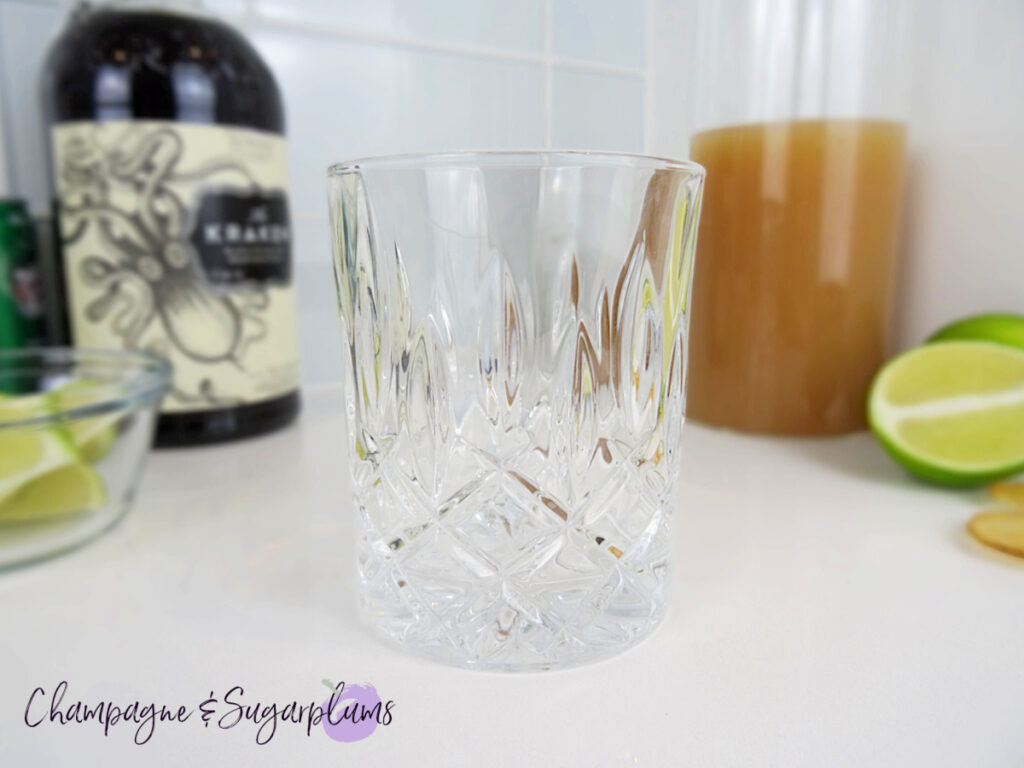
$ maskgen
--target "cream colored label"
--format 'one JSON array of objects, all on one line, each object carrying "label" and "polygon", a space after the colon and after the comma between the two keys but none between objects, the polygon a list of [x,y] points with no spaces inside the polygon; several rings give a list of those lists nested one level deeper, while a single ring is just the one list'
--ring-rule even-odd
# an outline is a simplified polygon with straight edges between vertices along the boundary
[{"label": "cream colored label", "polygon": [[240,128],[155,121],[87,122],[58,124],[51,130],[69,318],[75,345],[83,347],[151,350],[169,359],[174,369],[174,383],[163,405],[162,412],[209,410],[271,399],[295,389],[298,383],[297,334],[291,271],[285,139],[274,134]]}]

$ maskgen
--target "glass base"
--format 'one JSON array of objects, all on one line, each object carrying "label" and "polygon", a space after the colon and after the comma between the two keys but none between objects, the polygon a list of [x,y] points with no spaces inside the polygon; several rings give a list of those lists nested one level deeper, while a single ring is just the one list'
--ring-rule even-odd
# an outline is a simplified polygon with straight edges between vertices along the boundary
[{"label": "glass base", "polygon": [[479,656],[479,649],[445,643],[420,644],[419,638],[407,638],[401,625],[380,623],[365,604],[361,611],[362,619],[369,624],[376,635],[399,650],[432,661],[469,670],[508,673],[535,673],[566,669],[597,663],[629,651],[652,635],[661,623],[665,614],[664,610],[654,613],[647,622],[630,625],[628,635],[622,643],[593,645],[587,646],[585,642],[567,645],[561,653],[538,656],[530,650],[525,653],[509,652],[504,660]]},{"label": "glass base", "polygon": [[667,525],[655,524],[652,540],[639,542],[634,551],[614,554],[587,538],[582,529],[567,531],[537,542],[515,561],[495,567],[466,537],[466,530],[434,525],[412,541],[395,548],[369,534],[360,542],[361,615],[381,635],[414,654],[463,668],[516,672],[543,671],[595,662],[631,648],[655,629],[665,612]]}]

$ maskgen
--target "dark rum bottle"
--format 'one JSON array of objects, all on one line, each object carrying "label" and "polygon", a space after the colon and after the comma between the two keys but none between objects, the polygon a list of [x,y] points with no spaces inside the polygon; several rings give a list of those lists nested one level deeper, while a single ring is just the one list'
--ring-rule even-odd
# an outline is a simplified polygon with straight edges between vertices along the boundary
[{"label": "dark rum bottle", "polygon": [[76,346],[149,350],[170,360],[175,378],[161,410],[155,443],[165,446],[202,444],[263,433],[292,422],[299,409],[296,313],[293,287],[283,106],[274,78],[254,48],[232,28],[196,10],[196,4],[119,2],[79,8],[51,47],[45,68],[43,88],[50,129],[58,273],[69,341]]}]

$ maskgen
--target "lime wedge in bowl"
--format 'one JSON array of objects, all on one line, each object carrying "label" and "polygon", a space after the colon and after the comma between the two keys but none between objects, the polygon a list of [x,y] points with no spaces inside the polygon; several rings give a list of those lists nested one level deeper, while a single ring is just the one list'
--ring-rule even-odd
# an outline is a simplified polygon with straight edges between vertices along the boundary
[{"label": "lime wedge in bowl", "polygon": [[37,476],[25,483],[0,503],[0,523],[17,522],[37,522],[102,507],[107,501],[106,489],[98,473],[89,466],[82,463],[72,463]]},{"label": "lime wedge in bowl", "polygon": [[38,430],[26,429],[0,435],[0,505],[26,483],[59,467],[77,462],[78,455],[71,440],[63,430],[57,429]]},{"label": "lime wedge in bowl", "polygon": [[31,424],[32,420],[43,420],[43,425],[21,426],[0,430],[0,523],[37,521],[95,508],[105,503],[106,495],[102,480],[96,472],[81,462],[81,454],[67,425],[46,420],[53,416],[59,405],[50,393],[14,396],[0,395],[0,424],[15,422]]},{"label": "lime wedge in bowl", "polygon": [[941,341],[915,348],[893,359],[877,375],[868,396],[868,420],[872,430],[892,457],[912,474],[931,482],[952,486],[973,486],[1003,478],[1024,470],[1024,350],[986,341]]},{"label": "lime wedge in bowl", "polygon": [[171,370],[168,362],[150,354],[124,350],[40,348],[0,351],[0,457],[0,571],[71,549],[109,529],[125,514],[131,504],[154,431],[159,404],[169,385]]},{"label": "lime wedge in bowl", "polygon": [[[26,483],[57,468],[78,461],[78,454],[68,433],[58,425],[44,428],[27,428],[0,431],[0,504]],[[0,423],[47,416],[52,410],[46,397],[33,395],[22,397],[0,396]]]},{"label": "lime wedge in bowl", "polygon": [[[100,415],[76,419],[67,423],[67,429],[82,460],[93,464],[104,458],[109,452],[115,441],[117,434],[117,424],[124,414],[118,410]],[[97,401],[95,392],[98,382],[85,379],[75,379],[50,392],[59,408],[66,411],[93,404]]]}]

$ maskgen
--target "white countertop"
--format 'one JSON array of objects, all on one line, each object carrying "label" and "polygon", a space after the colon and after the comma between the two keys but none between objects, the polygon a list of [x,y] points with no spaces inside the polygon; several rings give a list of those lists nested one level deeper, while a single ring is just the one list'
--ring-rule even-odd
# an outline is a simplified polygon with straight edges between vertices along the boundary
[{"label": "white countertop", "polygon": [[[669,616],[651,639],[612,660],[563,672],[508,675],[461,671],[424,661],[380,643],[355,616],[354,517],[350,503],[341,395],[333,389],[307,390],[301,424],[275,435],[227,446],[152,455],[134,510],[108,535],[66,556],[0,575],[0,763],[7,765],[244,765],[477,766],[1021,766],[1024,757],[1024,563],[977,546],[963,532],[964,522],[984,503],[981,493],[932,490],[906,479],[865,433],[841,439],[785,440],[745,437],[688,425],[674,539],[675,571]],[[269,743],[258,747],[252,723],[226,729],[203,725],[197,711],[186,723],[159,722],[148,744],[134,745],[135,725],[115,724],[106,738],[98,723],[25,726],[25,711],[34,687],[46,690],[33,704],[32,717],[45,713],[56,684],[68,680],[65,702],[133,701],[197,708],[201,700],[241,684],[245,704],[323,701],[329,694],[322,679],[373,682],[382,698],[394,701],[392,722],[358,743],[335,743],[320,728],[281,722]]]}]

